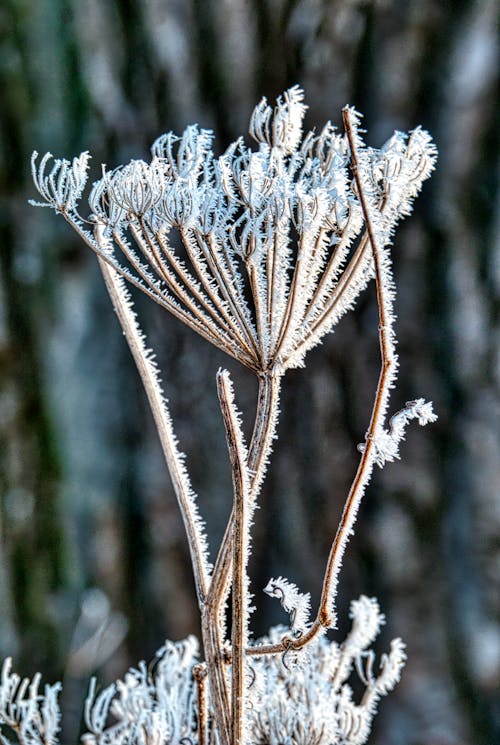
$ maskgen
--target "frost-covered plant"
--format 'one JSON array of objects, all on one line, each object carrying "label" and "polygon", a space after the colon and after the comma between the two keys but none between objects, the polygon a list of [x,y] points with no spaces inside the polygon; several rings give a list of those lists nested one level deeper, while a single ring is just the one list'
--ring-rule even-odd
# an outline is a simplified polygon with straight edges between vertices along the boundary
[{"label": "frost-covered plant", "polygon": [[[249,130],[258,147],[254,151],[240,138],[217,158],[212,151],[213,133],[190,125],[180,137],[168,132],[153,143],[151,162],[138,160],[104,173],[89,192],[90,218],[84,219],[78,211],[86,183],[89,157],[86,152],[71,162],[32,155],[33,180],[46,205],[61,213],[97,255],[104,279],[147,393],[187,533],[201,617],[203,662],[198,664],[192,641],[164,647],[153,678],[143,666],[95,698],[92,689],[86,715],[90,743],[216,742],[222,745],[261,743],[322,743],[358,745],[366,741],[377,700],[396,683],[404,660],[403,644],[395,639],[377,677],[373,670],[373,654],[369,649],[382,621],[376,602],[363,598],[352,605],[353,630],[341,647],[326,640],[323,633],[336,625],[335,601],[341,560],[374,465],[397,459],[407,423],[415,417],[422,426],[435,419],[431,404],[420,398],[410,402],[386,424],[390,390],[396,382],[398,364],[395,348],[393,303],[395,296],[389,245],[397,222],[411,211],[413,199],[434,167],[436,152],[428,133],[418,127],[408,135],[398,132],[380,149],[367,147],[360,137],[360,115],[348,106],[343,111],[345,135],[327,123],[321,132],[303,134],[304,94],[296,85],[281,96],[273,109],[264,98],[252,114]],[[250,530],[276,427],[281,379],[288,368],[304,365],[305,355],[336,325],[371,280],[375,279],[379,318],[381,370],[360,460],[327,561],[319,607],[311,617],[309,596],[281,577],[270,581],[265,592],[278,598],[290,617],[290,629],[272,630],[267,639],[251,642],[249,629],[250,597],[247,567],[250,550]],[[259,387],[252,439],[246,444],[228,371],[217,373],[217,386],[233,475],[233,508],[222,542],[211,566],[204,526],[175,435],[157,369],[134,312],[126,280],[140,289],[195,331],[258,375]],[[355,705],[347,680],[354,665],[367,689],[361,701]],[[224,623],[229,596],[232,608],[230,640]],[[108,713],[117,721],[109,726]]]},{"label": "frost-covered plant", "polygon": [[[399,638],[392,641],[390,652],[381,657],[378,674],[373,673],[375,654],[369,649],[385,620],[375,600],[363,596],[351,604],[352,630],[342,645],[327,640],[325,636],[317,636],[309,646],[306,660],[290,665],[285,656],[263,656],[252,662],[247,705],[248,728],[251,732],[251,742],[260,745],[327,745],[334,743],[361,745],[366,742],[378,700],[392,689],[399,679],[405,659],[404,646]],[[95,678],[91,683],[84,714],[87,731],[82,738],[84,745],[157,745],[215,741],[215,731],[208,729],[200,732],[200,727],[210,727],[208,720],[200,718],[200,681],[204,680],[205,668],[199,661],[199,642],[192,636],[179,643],[168,642],[157,652],[155,661],[148,667],[142,661],[136,669],[130,669],[124,678],[97,693]],[[21,743],[55,743],[60,715],[57,699],[58,686],[46,686],[44,695],[38,693],[39,675],[31,682],[11,673],[8,659],[4,665],[0,690],[0,720],[11,726]],[[355,670],[365,688],[362,699],[356,704],[348,680]],[[262,644],[272,644],[280,641],[287,629],[281,626],[272,628],[267,639],[258,640]]]},{"label": "frost-covered plant", "polygon": [[[373,669],[375,656],[370,647],[385,620],[375,599],[363,597],[351,603],[352,630],[342,645],[328,641],[324,635],[315,637],[307,649],[307,659],[290,668],[284,656],[262,657],[254,665],[255,685],[259,695],[250,695],[249,721],[254,743],[278,745],[285,742],[295,745],[327,745],[335,743],[346,745],[361,745],[366,742],[378,700],[392,689],[398,681],[406,657],[401,639],[392,640],[390,652],[382,656],[377,676]],[[354,702],[352,689],[347,682],[355,669],[366,690],[358,704]],[[286,630],[277,626],[263,643],[277,642]]]},{"label": "frost-covered plant", "polygon": [[[19,742],[25,745],[38,743],[50,745],[56,742],[59,729],[60,715],[57,697],[61,687],[59,683],[44,686],[43,694],[40,690],[41,677],[38,672],[32,680],[24,679],[11,671],[11,661],[9,657],[4,663],[1,674],[0,689],[0,724],[5,725],[15,734]],[[7,745],[9,741],[4,732],[1,732],[0,739],[3,745]]]}]

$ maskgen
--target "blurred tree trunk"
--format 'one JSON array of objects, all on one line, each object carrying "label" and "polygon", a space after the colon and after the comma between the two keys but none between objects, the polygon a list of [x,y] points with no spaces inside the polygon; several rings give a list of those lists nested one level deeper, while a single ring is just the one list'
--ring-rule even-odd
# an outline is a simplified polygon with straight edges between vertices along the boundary
[{"label": "blurred tree trunk", "polygon": [[[187,550],[147,405],[93,260],[60,220],[25,204],[33,192],[27,167],[32,148],[68,157],[87,147],[95,157],[94,170],[146,155],[149,144],[164,130],[179,130],[192,121],[215,129],[220,150],[247,128],[249,113],[263,94],[271,99],[297,81],[306,89],[310,126],[340,122],[340,108],[348,101],[364,112],[369,142],[379,146],[394,130],[423,125],[436,137],[440,152],[439,168],[395,241],[401,371],[392,406],[421,395],[434,400],[441,421],[431,430],[410,432],[401,461],[386,468],[370,487],[341,577],[341,609],[345,617],[350,599],[360,593],[377,594],[388,617],[388,635],[402,634],[410,655],[403,681],[382,708],[372,742],[388,745],[491,745],[498,735],[494,696],[499,683],[500,651],[498,581],[499,469],[498,244],[498,136],[496,3],[492,0],[404,3],[393,0],[190,0],[186,2],[7,0],[0,10],[0,51],[3,98],[1,121],[0,450],[1,517],[0,650],[21,656],[24,671],[40,667],[57,674],[79,644],[86,588],[99,587],[113,610],[101,607],[119,644],[126,619],[130,632],[105,669],[108,676],[122,673],[128,664],[152,655],[165,634],[175,638],[198,630]],[[289,373],[284,391],[279,438],[258,514],[253,568],[257,606],[256,633],[283,619],[277,606],[260,592],[270,576],[284,574],[318,595],[323,564],[365,432],[379,365],[374,294],[370,290],[327,342],[308,357],[308,369]],[[140,297],[137,305],[164,370],[176,427],[214,539],[219,539],[230,505],[230,477],[213,381],[216,368],[231,363]],[[236,370],[238,401],[251,422],[256,386],[243,372]],[[112,653],[114,644],[108,640],[85,666],[69,665],[66,676],[83,679]]]}]

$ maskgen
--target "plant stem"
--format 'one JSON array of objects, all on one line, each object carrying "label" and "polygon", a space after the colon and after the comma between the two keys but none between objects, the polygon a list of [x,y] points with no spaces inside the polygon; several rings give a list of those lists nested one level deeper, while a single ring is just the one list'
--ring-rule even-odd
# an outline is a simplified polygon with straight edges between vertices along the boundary
[{"label": "plant stem", "polygon": [[[278,405],[281,383],[281,376],[272,372],[265,372],[259,378],[259,388],[254,428],[248,454],[248,468],[253,474],[250,486],[250,500],[253,508],[265,473],[266,462],[269,455],[278,417]],[[219,551],[213,572],[212,579],[208,593],[208,600],[213,601],[220,604],[223,600],[228,584],[231,571],[232,537],[234,514],[232,510]]]},{"label": "plant stem", "polygon": [[205,663],[199,663],[193,669],[193,676],[195,680],[197,689],[198,716],[197,725],[197,745],[207,745],[207,730],[208,708],[206,685],[207,677],[207,667]]},{"label": "plant stem", "polygon": [[[218,555],[207,594],[206,604],[202,612],[202,630],[203,642],[207,664],[210,672],[210,692],[215,724],[221,743],[228,745],[231,741],[231,730],[229,696],[226,668],[227,661],[224,657],[221,616],[229,588],[233,561],[233,534],[234,512],[233,508]],[[248,469],[252,475],[249,492],[250,513],[248,519],[252,514],[265,471],[266,462],[269,454],[278,416],[278,404],[281,381],[281,375],[275,372],[269,371],[259,376],[259,387],[254,428],[248,454]]]},{"label": "plant stem", "polygon": [[218,735],[221,745],[229,745],[231,738],[230,702],[225,658],[224,660],[223,640],[219,624],[215,621],[216,615],[211,605],[208,602],[201,612],[201,629],[206,666],[209,672],[209,688],[214,727]]},{"label": "plant stem", "polygon": [[247,566],[249,551],[249,485],[250,481],[247,460],[247,456],[237,412],[234,405],[231,383],[227,371],[220,371],[217,376],[218,393],[225,426],[233,479],[233,512],[234,516],[232,542],[233,549],[232,560],[232,606],[231,655],[232,659],[231,678],[231,728],[233,745],[244,745],[245,723],[245,647],[247,643],[248,613],[248,587]]},{"label": "plant stem", "polygon": [[195,506],[187,475],[177,448],[169,415],[164,402],[155,368],[148,358],[143,336],[129,302],[122,278],[102,259],[98,257],[100,267],[112,302],[140,375],[151,409],[186,531],[192,563],[198,602],[202,605],[206,595],[208,583],[208,570],[203,548],[203,540],[199,518],[195,511]]}]

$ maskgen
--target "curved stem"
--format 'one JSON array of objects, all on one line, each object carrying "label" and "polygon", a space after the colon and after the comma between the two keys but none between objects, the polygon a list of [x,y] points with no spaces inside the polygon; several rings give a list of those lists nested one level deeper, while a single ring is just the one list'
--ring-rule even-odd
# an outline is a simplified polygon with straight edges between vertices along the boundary
[{"label": "curved stem", "polygon": [[[274,371],[267,371],[259,376],[259,388],[254,428],[248,454],[248,468],[253,474],[250,490],[250,502],[254,504],[261,486],[277,422],[279,397],[281,385],[281,374]],[[234,516],[233,511],[230,516],[217,558],[208,595],[209,600],[222,599],[231,571],[231,540]]]}]

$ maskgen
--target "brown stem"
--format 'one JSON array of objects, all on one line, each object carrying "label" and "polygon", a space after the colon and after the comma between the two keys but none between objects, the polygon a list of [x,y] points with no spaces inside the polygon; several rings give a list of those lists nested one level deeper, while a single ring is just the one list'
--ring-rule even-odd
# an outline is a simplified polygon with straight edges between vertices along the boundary
[{"label": "brown stem", "polygon": [[[278,403],[281,384],[281,374],[269,371],[259,376],[259,387],[255,421],[248,457],[248,469],[254,473],[250,488],[251,501],[255,500],[262,481],[266,462],[270,449],[278,415]],[[231,572],[232,530],[234,516],[232,512],[221,544],[212,576],[212,580],[209,592],[209,598],[222,598]]]},{"label": "brown stem", "polygon": [[226,432],[226,436],[232,471],[234,499],[233,503],[232,566],[232,627],[231,650],[232,659],[231,680],[231,728],[233,745],[244,745],[245,680],[245,649],[247,638],[248,608],[248,584],[247,575],[249,520],[249,478],[247,456],[236,411],[232,401],[232,393],[228,373],[222,370],[217,377],[218,394]]},{"label": "brown stem", "polygon": [[[234,509],[229,519],[214,568],[205,606],[202,615],[202,634],[207,664],[210,671],[210,691],[216,729],[223,744],[231,743],[231,730],[229,696],[226,668],[227,657],[223,649],[224,640],[221,633],[221,615],[230,585],[233,557],[233,545],[232,541],[234,514]],[[253,475],[250,486],[249,500],[252,508],[262,480],[277,420],[281,374],[269,371],[259,376],[259,388],[254,429],[248,455],[248,469]]]},{"label": "brown stem", "polygon": [[207,667],[205,663],[199,663],[193,669],[193,676],[196,683],[197,693],[198,712],[197,727],[197,745],[207,745],[208,704],[206,687],[207,673]]},{"label": "brown stem", "polygon": [[330,553],[324,578],[320,607],[315,624],[322,626],[333,626],[334,619],[329,619],[330,607],[343,555],[366,486],[373,470],[373,456],[374,440],[377,429],[383,424],[390,386],[393,381],[393,372],[396,366],[396,359],[390,334],[391,317],[388,311],[392,301],[385,289],[384,272],[382,265],[382,254],[376,238],[368,205],[358,167],[357,151],[348,108],[343,110],[345,130],[350,144],[352,167],[365,220],[366,228],[371,246],[374,264],[379,320],[379,342],[381,358],[381,368],[365,446],[356,475],[347,498],[339,526]]},{"label": "brown stem", "polygon": [[201,628],[206,665],[209,672],[209,682],[210,698],[213,715],[214,727],[219,737],[219,743],[229,745],[231,738],[230,704],[226,665],[223,647],[224,640],[221,638],[220,627],[216,620],[217,616],[211,603],[207,602],[201,613]]},{"label": "brown stem", "polygon": [[235,516],[233,534],[232,620],[232,634],[231,639],[232,657],[231,680],[231,697],[232,743],[236,745],[244,745],[244,722],[245,700],[244,692],[245,664],[245,649],[247,641],[246,627],[248,620],[248,610],[246,585],[246,572],[245,539],[247,516],[247,507],[245,503],[244,494],[239,488],[235,488],[234,510]]}]

